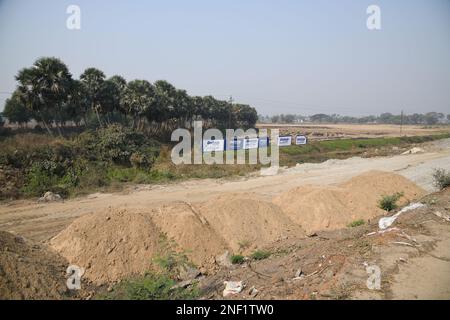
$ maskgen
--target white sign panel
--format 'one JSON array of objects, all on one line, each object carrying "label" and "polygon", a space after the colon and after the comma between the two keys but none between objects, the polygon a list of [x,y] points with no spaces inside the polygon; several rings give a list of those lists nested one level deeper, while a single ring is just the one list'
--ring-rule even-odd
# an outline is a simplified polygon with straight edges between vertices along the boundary
[{"label": "white sign panel", "polygon": [[244,147],[242,147],[246,150],[251,149],[256,149],[258,148],[259,140],[258,138],[247,138],[249,139],[244,139]]},{"label": "white sign panel", "polygon": [[285,136],[283,137],[278,137],[278,146],[290,146],[292,143],[292,137],[290,136]]},{"label": "white sign panel", "polygon": [[306,136],[302,136],[298,135],[300,136],[296,136],[296,145],[305,145],[307,144],[307,140]]},{"label": "white sign panel", "polygon": [[203,152],[219,152],[224,151],[224,140],[203,140]]}]

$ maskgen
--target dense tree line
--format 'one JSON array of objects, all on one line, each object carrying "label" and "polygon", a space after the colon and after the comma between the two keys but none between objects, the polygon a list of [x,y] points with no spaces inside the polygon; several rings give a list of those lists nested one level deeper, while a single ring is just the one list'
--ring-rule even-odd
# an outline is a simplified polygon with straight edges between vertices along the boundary
[{"label": "dense tree line", "polygon": [[450,123],[450,115],[444,115],[443,113],[431,112],[423,114],[416,113],[409,115],[396,115],[389,113],[384,113],[378,116],[367,116],[361,117],[343,116],[336,114],[329,115],[321,113],[310,116],[306,116],[290,114],[285,114],[270,116],[260,116],[258,121],[268,123],[283,123],[287,124],[304,122],[321,123],[344,123],[365,124],[369,123],[392,124],[402,124],[433,125],[441,123]]},{"label": "dense tree line", "polygon": [[228,128],[241,127],[246,128],[254,126],[257,120],[257,111],[248,105],[238,104],[231,104],[225,101],[218,100],[211,96],[201,97],[190,97],[185,90],[178,89],[166,81],[160,80],[152,84],[145,80],[135,80],[128,82],[118,74],[107,79],[103,72],[95,68],[88,68],[80,75],[80,79],[74,79],[68,68],[61,60],[51,57],[45,57],[37,60],[32,67],[20,70],[16,77],[18,84],[17,88],[5,105],[3,114],[10,122],[23,125],[34,119],[39,123],[52,135],[55,129],[61,135],[67,125],[104,127],[112,123],[121,123],[141,132],[157,134],[166,133],[177,127],[190,128],[193,120],[202,120],[206,127]]}]

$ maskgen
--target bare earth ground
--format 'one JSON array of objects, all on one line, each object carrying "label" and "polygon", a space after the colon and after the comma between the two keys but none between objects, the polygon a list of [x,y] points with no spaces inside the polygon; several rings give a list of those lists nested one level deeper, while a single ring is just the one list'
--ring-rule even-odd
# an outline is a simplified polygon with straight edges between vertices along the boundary
[{"label": "bare earth ground", "polygon": [[450,132],[450,126],[434,126],[408,125],[404,125],[401,130],[399,125],[379,124],[300,124],[260,124],[256,127],[271,129],[275,128],[280,129],[280,134],[292,135],[299,134],[306,135],[311,140],[317,140],[343,138],[364,138],[385,137],[410,136],[422,136]]},{"label": "bare earth ground", "polygon": [[[301,240],[287,240],[274,244],[269,250],[274,253],[267,260],[247,262],[243,265],[230,267],[200,282],[201,287],[210,291],[204,297],[208,299],[222,299],[223,281],[243,281],[246,286],[244,292],[232,298],[242,299],[365,299],[450,299],[450,222],[435,216],[435,211],[450,213],[450,189],[442,192],[424,197],[421,201],[428,207],[406,213],[397,220],[392,231],[381,234],[370,234],[379,231],[376,218],[370,225],[327,232],[319,232],[313,237]],[[369,290],[366,283],[369,277],[366,266],[376,266],[380,268],[381,286],[380,290]]]},{"label": "bare earth ground", "polygon": [[[304,298],[308,299],[377,298],[399,299],[406,298],[450,298],[450,246],[450,225],[434,215],[437,210],[448,214],[450,207],[450,197],[448,191],[423,199],[429,206],[401,217],[396,225],[400,230],[381,235],[365,236],[368,232],[377,231],[376,220],[367,226],[320,233],[315,237],[293,242],[289,240],[277,242],[270,249],[275,254],[267,260],[221,270],[216,275],[205,278],[201,284],[207,293],[206,298],[220,298],[224,280],[245,280],[248,289],[255,285],[258,295],[249,297],[246,290],[237,298]],[[444,168],[450,171],[450,139],[422,145],[426,153],[364,159],[331,160],[321,164],[303,164],[291,169],[284,169],[278,175],[266,177],[253,176],[233,181],[227,180],[207,180],[189,181],[177,184],[150,186],[140,186],[121,194],[96,194],[59,203],[40,204],[30,201],[16,201],[0,206],[0,230],[10,232],[38,242],[46,242],[68,226],[76,217],[110,208],[148,209],[176,201],[192,203],[203,202],[217,195],[227,193],[252,192],[269,201],[275,196],[292,188],[308,184],[327,185],[340,183],[366,171],[379,170],[394,172],[404,176],[430,192],[434,191],[431,176],[434,168]],[[367,275],[364,264],[380,266],[382,273],[382,291],[370,291],[365,286]],[[291,280],[299,269],[308,277],[297,280]]]}]

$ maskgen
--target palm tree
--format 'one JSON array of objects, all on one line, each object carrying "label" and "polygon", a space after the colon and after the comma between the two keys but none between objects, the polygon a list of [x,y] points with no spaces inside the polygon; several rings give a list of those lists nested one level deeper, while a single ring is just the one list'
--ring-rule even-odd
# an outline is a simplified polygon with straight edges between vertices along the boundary
[{"label": "palm tree", "polygon": [[154,88],[151,83],[145,80],[136,80],[129,82],[124,92],[122,97],[121,104],[125,110],[127,114],[132,115],[133,119],[133,128],[142,129],[142,118],[144,115],[148,116],[152,114],[152,106],[154,103]]},{"label": "palm tree", "polygon": [[95,68],[88,68],[81,74],[80,78],[87,96],[88,102],[90,106],[91,110],[95,112],[99,125],[102,126],[102,123],[100,117],[100,111],[102,107],[102,99],[104,99],[104,90],[105,74],[101,71]]},{"label": "palm tree", "polygon": [[[62,120],[61,108],[68,97],[70,85],[72,80],[72,76],[67,67],[60,59],[53,58],[41,58],[36,61],[31,68],[21,69],[15,79],[19,82],[18,90],[19,96],[23,103],[32,111],[37,113],[49,133],[52,134],[44,114],[53,114],[52,120]],[[61,134],[60,128],[57,126],[58,131]]]},{"label": "palm tree", "polygon": [[69,96],[67,101],[64,105],[64,112],[66,116],[70,120],[74,121],[78,126],[80,123],[82,119],[86,127],[87,125],[87,119],[86,115],[89,108],[89,104],[85,90],[84,86],[82,85],[81,81],[77,80],[73,80],[71,84]]}]

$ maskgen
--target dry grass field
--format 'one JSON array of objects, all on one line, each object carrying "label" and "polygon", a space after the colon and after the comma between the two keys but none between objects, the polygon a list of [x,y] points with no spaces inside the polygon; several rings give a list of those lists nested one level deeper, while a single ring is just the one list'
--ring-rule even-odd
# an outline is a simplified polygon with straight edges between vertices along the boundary
[{"label": "dry grass field", "polygon": [[411,136],[425,136],[450,132],[450,125],[444,125],[429,126],[419,125],[405,125],[401,128],[399,125],[381,124],[295,124],[258,124],[257,128],[273,129],[276,128],[280,129],[280,134],[285,135],[293,135],[300,134],[308,136],[309,139],[318,140],[348,138],[363,138],[386,137]]}]

